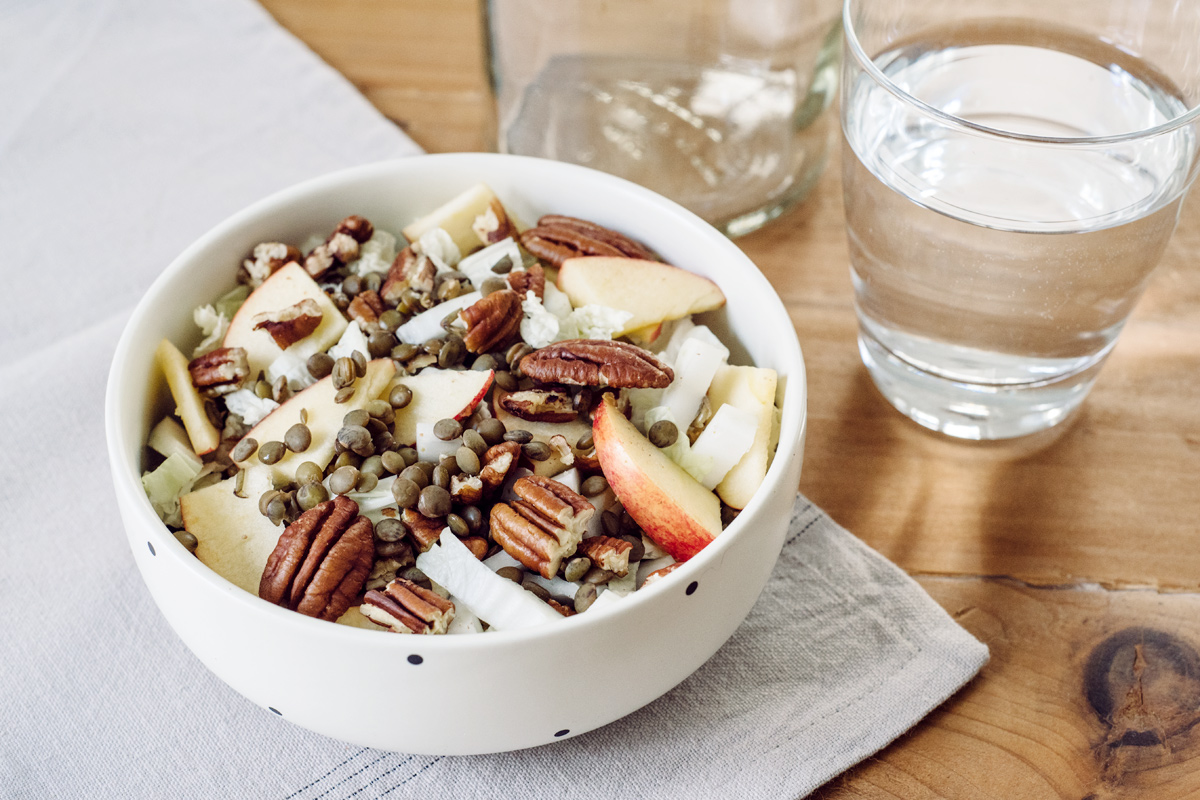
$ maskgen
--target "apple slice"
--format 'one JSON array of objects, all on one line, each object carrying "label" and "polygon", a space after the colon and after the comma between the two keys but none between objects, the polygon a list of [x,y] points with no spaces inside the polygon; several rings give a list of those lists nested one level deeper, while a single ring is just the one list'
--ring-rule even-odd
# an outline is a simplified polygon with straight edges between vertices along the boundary
[{"label": "apple slice", "polygon": [[184,428],[172,416],[166,416],[155,425],[147,439],[147,446],[165,457],[177,454],[192,464],[197,472],[203,467],[203,463],[193,450],[190,440]]},{"label": "apple slice", "polygon": [[558,288],[567,294],[574,307],[595,304],[631,312],[632,316],[614,336],[624,335],[691,314],[718,308],[725,304],[725,297],[717,285],[708,279],[682,269],[660,262],[637,259],[598,256],[567,259],[560,267],[557,282]]},{"label": "apple slice", "polygon": [[492,210],[501,223],[509,219],[498,197],[486,184],[481,183],[471,187],[425,216],[403,228],[403,234],[411,242],[415,242],[427,231],[439,227],[445,230],[463,255],[467,255],[486,242],[472,229],[476,219]]},{"label": "apple slice", "polygon": [[259,313],[277,312],[295,305],[306,299],[316,302],[322,313],[321,322],[313,332],[290,347],[307,356],[326,349],[339,340],[348,323],[344,316],[302,267],[294,263],[289,263],[274,273],[249,295],[232,319],[223,341],[223,347],[241,347],[246,350],[252,378],[265,369],[284,352],[265,329],[254,330],[254,319]]},{"label": "apple slice", "polygon": [[394,438],[403,445],[414,446],[417,440],[417,423],[424,423],[430,426],[445,418],[463,419],[470,415],[491,386],[494,374],[493,370],[447,370],[427,368],[416,375],[395,378],[387,390],[388,394],[398,385],[403,384],[412,391],[412,399],[408,405],[395,411]]},{"label": "apple slice", "polygon": [[246,591],[257,595],[261,577],[268,558],[275,547],[284,527],[274,525],[258,510],[258,501],[262,493],[272,488],[268,473],[252,469],[246,475],[242,498],[234,494],[237,478],[231,478],[180,497],[180,506],[184,527],[197,538],[196,557],[218,574]]},{"label": "apple slice", "polygon": [[283,441],[287,430],[300,421],[300,410],[306,410],[307,425],[312,435],[312,445],[301,454],[288,451],[282,459],[273,465],[262,464],[256,454],[238,464],[250,472],[265,472],[276,486],[293,480],[297,466],[305,461],[313,461],[323,468],[334,458],[335,439],[344,417],[349,411],[362,408],[370,401],[384,395],[395,373],[395,363],[389,358],[369,361],[365,375],[356,382],[354,392],[345,403],[336,403],[337,390],[332,384],[332,376],[328,376],[295,395],[269,414],[245,435],[257,441],[260,446],[271,441]]},{"label": "apple slice", "polygon": [[753,415],[756,422],[754,439],[749,451],[733,466],[716,488],[716,492],[725,503],[736,509],[744,509],[764,478],[770,461],[770,441],[774,418],[777,375],[773,369],[744,366],[723,365],[717,372],[708,391],[708,396],[711,406],[719,410],[722,405],[728,404]]},{"label": "apple slice", "polygon": [[203,399],[193,384],[188,367],[188,359],[169,341],[163,338],[156,350],[156,360],[165,377],[172,396],[176,404],[176,413],[182,421],[195,454],[204,455],[216,449],[220,442],[220,433],[208,418]]},{"label": "apple slice", "polygon": [[642,347],[648,347],[656,341],[660,335],[663,329],[663,322],[658,322],[635,330],[629,331],[625,334],[630,341],[635,344]]},{"label": "apple slice", "polygon": [[647,440],[616,408],[610,395],[605,395],[603,402],[598,406],[593,419],[593,433],[597,455],[610,486],[626,510],[645,532],[665,550],[680,561],[687,560],[722,532],[720,504],[716,495],[706,489]]}]

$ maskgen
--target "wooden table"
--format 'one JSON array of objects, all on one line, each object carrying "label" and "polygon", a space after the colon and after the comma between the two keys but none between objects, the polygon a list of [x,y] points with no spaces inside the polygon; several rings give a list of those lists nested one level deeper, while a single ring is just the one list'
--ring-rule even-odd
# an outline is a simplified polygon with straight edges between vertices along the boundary
[{"label": "wooden table", "polygon": [[[806,358],[810,388],[808,441],[801,490],[839,522],[907,571],[960,623],[990,646],[992,658],[980,677],[893,745],[817,792],[819,798],[1200,798],[1200,379],[1200,201],[1193,195],[1162,265],[1080,413],[1067,427],[1027,441],[984,445],[955,442],[923,430],[894,411],[875,390],[858,358],[838,168],[833,167],[803,208],[738,243],[771,280],[791,312]],[[265,6],[429,151],[484,150],[487,95],[478,7],[474,0],[265,0]]]}]

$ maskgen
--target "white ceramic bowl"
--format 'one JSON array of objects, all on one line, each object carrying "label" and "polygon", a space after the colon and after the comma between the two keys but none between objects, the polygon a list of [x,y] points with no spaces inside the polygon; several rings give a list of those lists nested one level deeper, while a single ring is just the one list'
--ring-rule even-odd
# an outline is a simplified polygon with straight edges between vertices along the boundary
[{"label": "white ceramic bowl", "polygon": [[[461,754],[514,750],[584,733],[624,716],[664,694],[704,663],[742,622],[764,586],[780,551],[800,474],[805,427],[806,388],[803,360],[790,318],[769,283],[737,247],[698,217],[648,190],[598,172],[551,161],[486,154],[451,154],[408,158],[341,171],[280,192],[233,216],[194,243],[167,268],[139,303],[116,349],[107,387],[105,430],[118,503],[136,563],[157,605],[177,634],[214,673],[248,699],[303,727],[356,744],[412,753]],[[646,242],[669,262],[715,279],[728,297],[727,308],[704,317],[734,353],[734,362],[774,367],[786,382],[781,434],[773,465],[753,501],[719,538],[671,576],[599,613],[587,613],[535,629],[460,636],[403,636],[331,624],[276,607],[226,581],[194,558],[156,517],[139,483],[148,428],[170,407],[164,384],[153,365],[153,350],[162,336],[184,345],[196,337],[190,311],[233,286],[235,266],[260,240],[302,241],[354,212],[393,232],[480,180],[488,183],[519,218],[529,222],[549,212],[589,219]]]}]

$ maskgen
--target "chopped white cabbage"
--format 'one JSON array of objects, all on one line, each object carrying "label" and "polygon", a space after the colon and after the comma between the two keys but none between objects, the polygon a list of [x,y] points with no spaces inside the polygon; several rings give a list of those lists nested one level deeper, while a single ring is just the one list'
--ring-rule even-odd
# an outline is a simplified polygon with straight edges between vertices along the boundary
[{"label": "chopped white cabbage", "polygon": [[510,237],[479,250],[461,259],[457,265],[457,269],[465,275],[472,283],[477,288],[481,286],[484,280],[496,274],[491,269],[507,255],[514,269],[520,269],[522,262],[521,254],[514,240]]},{"label": "chopped white cabbage", "polygon": [[580,489],[581,478],[578,469],[574,467],[570,467],[554,476],[554,480],[568,487],[573,491],[578,493]]},{"label": "chopped white cabbage", "polygon": [[354,351],[358,351],[369,358],[369,350],[367,340],[357,321],[351,321],[337,343],[327,351],[332,358],[351,357]]},{"label": "chopped white cabbage", "polygon": [[638,430],[644,434],[647,430],[646,415],[649,410],[658,406],[662,405],[662,399],[665,389],[653,388],[622,389],[621,396],[629,401],[630,415],[630,420]]},{"label": "chopped white cabbage", "polygon": [[546,310],[553,314],[561,319],[565,318],[571,314],[573,310],[570,300],[567,294],[561,291],[551,282],[547,282],[544,288],[544,294],[542,302]]},{"label": "chopped white cabbage", "polygon": [[548,311],[533,291],[527,291],[522,306],[524,316],[520,325],[521,338],[532,347],[538,349],[560,340],[575,337],[569,335],[561,336],[564,320]]},{"label": "chopped white cabbage", "polygon": [[447,527],[440,536],[440,544],[417,557],[417,565],[429,578],[447,588],[465,608],[497,630],[520,629],[559,621],[564,618],[555,610],[515,583],[497,575],[475,557]]},{"label": "chopped white cabbage", "polygon": [[697,325],[688,317],[678,321],[672,331],[670,338],[662,352],[661,357],[669,364],[674,365],[678,359],[683,344],[690,339],[699,339],[722,351],[726,360],[730,357],[728,349],[707,326]]},{"label": "chopped white cabbage", "polygon": [[244,423],[249,426],[254,426],[280,405],[270,398],[259,398],[252,389],[241,389],[224,396],[225,402],[228,410],[242,418]]},{"label": "chopped white cabbage", "polygon": [[229,327],[230,318],[218,312],[212,304],[200,306],[194,309],[193,316],[194,322],[200,328],[204,338],[193,351],[192,357],[195,358],[213,351],[220,346]]},{"label": "chopped white cabbage", "polygon": [[545,289],[545,299],[540,299],[531,291],[527,291],[522,304],[524,315],[520,328],[523,339],[534,348],[544,347],[554,342],[580,338],[591,339],[612,339],[614,334],[622,329],[632,316],[630,312],[594,304],[589,304],[573,310],[566,295],[547,283]]},{"label": "chopped white cabbage", "polygon": [[193,461],[178,453],[174,453],[166,458],[155,470],[143,473],[141,480],[152,506],[160,518],[168,524],[178,527],[183,526],[180,514],[179,497],[188,490],[202,469]]},{"label": "chopped white cabbage", "polygon": [[216,313],[231,320],[236,313],[247,298],[250,292],[250,288],[243,284],[239,284],[238,286],[218,298],[214,305]]},{"label": "chopped white cabbage", "polygon": [[297,344],[286,349],[269,364],[265,371],[266,380],[273,385],[281,377],[286,377],[289,385],[293,390],[297,391],[313,384],[316,380],[309,371],[307,367],[307,359],[312,353],[306,353],[298,342]]},{"label": "chopped white cabbage", "polygon": [[[394,507],[396,502],[391,490],[391,488],[396,476],[389,476],[379,480],[375,488],[368,492],[352,491],[344,495],[358,504],[360,514],[367,517],[373,524],[377,524],[387,516],[382,513],[384,508]],[[331,476],[326,476],[322,483],[329,492],[331,499],[334,495],[329,485]]]},{"label": "chopped white cabbage", "polygon": [[574,310],[572,314],[578,333],[579,338],[608,340],[613,338],[614,334],[624,329],[625,325],[634,315],[630,312],[596,304],[588,304]]},{"label": "chopped white cabbage", "polygon": [[417,420],[415,424],[417,454],[420,461],[438,463],[443,455],[454,455],[463,444],[463,440],[461,436],[448,441],[441,440],[434,433],[434,424]]},{"label": "chopped white cabbage", "polygon": [[440,303],[414,316],[395,331],[397,338],[400,342],[415,344],[423,343],[433,338],[442,336],[445,332],[441,324],[443,319],[454,312],[459,312],[481,299],[481,294],[477,290]]},{"label": "chopped white cabbage", "polygon": [[[703,485],[710,490],[715,488],[750,449],[753,444],[757,429],[757,418],[753,413],[729,404],[722,404],[691,447],[688,464],[681,465]],[[701,474],[694,473],[689,465],[697,465],[698,470],[702,464],[708,464]]]},{"label": "chopped white cabbage", "polygon": [[483,633],[482,621],[467,608],[465,603],[452,595],[448,598],[455,604],[455,613],[446,630],[447,635],[474,633]]},{"label": "chopped white cabbage", "polygon": [[[682,342],[675,360],[673,381],[663,392],[661,404],[671,409],[674,419],[682,422],[681,430],[686,430],[696,416],[715,374],[728,357],[728,350],[723,347],[716,347],[700,336],[689,336]],[[693,329],[701,331],[701,326]]]},{"label": "chopped white cabbage", "polygon": [[443,229],[435,226],[421,235],[413,247],[416,252],[428,256],[437,266],[439,272],[445,271],[457,265],[461,259],[461,252],[449,234]]},{"label": "chopped white cabbage", "polygon": [[364,276],[372,272],[387,273],[396,256],[396,236],[386,231],[376,229],[370,239],[361,245],[359,258],[348,265],[351,271],[360,276]]}]

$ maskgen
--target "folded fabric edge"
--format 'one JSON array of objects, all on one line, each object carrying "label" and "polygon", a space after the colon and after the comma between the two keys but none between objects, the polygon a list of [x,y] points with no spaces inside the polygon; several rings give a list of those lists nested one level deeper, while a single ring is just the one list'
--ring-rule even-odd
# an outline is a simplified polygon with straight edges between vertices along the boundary
[{"label": "folded fabric edge", "polygon": [[[774,759],[774,769],[763,769],[781,775],[781,797],[804,797],[845,770],[885,748],[969,683],[990,660],[988,647],[959,625],[913,578],[833,520],[802,494],[798,494],[784,551],[801,544],[821,560],[833,557],[849,567],[854,560],[890,585],[891,591],[901,591],[920,609],[903,627],[902,638],[916,649],[912,656],[883,680],[863,689],[851,700],[838,707],[831,716],[851,720],[848,724],[829,723],[826,727],[834,733],[823,758],[798,763],[790,770],[779,768],[779,750],[786,748],[793,735],[754,760],[761,765]],[[752,766],[742,774],[753,774],[756,770]]]}]

